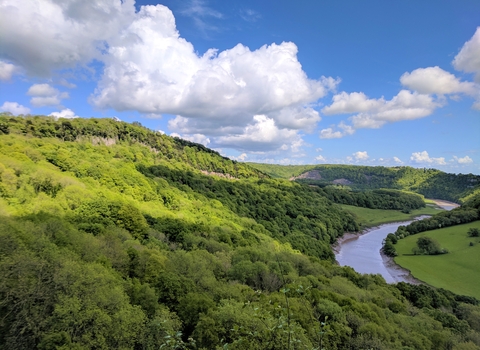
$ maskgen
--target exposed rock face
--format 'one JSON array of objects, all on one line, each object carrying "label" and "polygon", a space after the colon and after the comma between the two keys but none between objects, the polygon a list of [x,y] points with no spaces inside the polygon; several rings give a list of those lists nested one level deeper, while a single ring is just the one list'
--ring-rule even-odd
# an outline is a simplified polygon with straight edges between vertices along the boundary
[{"label": "exposed rock face", "polygon": [[336,179],[332,181],[333,184],[346,185],[350,185],[354,183],[348,180],[349,179],[339,178],[341,179]]},{"label": "exposed rock face", "polygon": [[322,179],[321,175],[319,170],[310,170],[312,171],[308,171],[298,176],[290,178],[291,181],[298,179],[309,179],[318,180]]},{"label": "exposed rock face", "polygon": [[203,170],[200,172],[205,175],[212,176],[216,176],[231,179],[239,179],[233,176],[229,174],[225,174],[216,172],[212,172]]},{"label": "exposed rock face", "polygon": [[[291,182],[292,181],[299,179],[322,180],[321,171],[319,170],[312,170],[304,173],[298,176],[290,178]],[[344,185],[350,185],[354,183],[349,180],[344,178],[339,178],[341,179],[336,179],[332,181],[333,184]]]}]

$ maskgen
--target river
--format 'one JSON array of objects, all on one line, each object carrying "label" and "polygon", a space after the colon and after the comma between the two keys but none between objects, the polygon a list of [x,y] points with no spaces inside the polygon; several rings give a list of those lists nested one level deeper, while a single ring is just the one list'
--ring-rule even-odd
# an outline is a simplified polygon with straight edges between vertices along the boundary
[{"label": "river", "polygon": [[[414,220],[385,224],[369,230],[357,235],[347,234],[344,239],[339,240],[339,244],[335,248],[337,262],[342,266],[350,266],[360,273],[373,274],[381,274],[388,283],[406,282],[415,283],[415,281],[410,275],[408,271],[403,269],[394,263],[392,259],[385,256],[381,253],[382,244],[385,237],[390,233],[394,233],[400,225],[407,225]],[[458,204],[442,201],[437,201],[437,204],[447,210],[453,209]],[[415,219],[415,220],[424,218],[429,216],[422,216]]]}]

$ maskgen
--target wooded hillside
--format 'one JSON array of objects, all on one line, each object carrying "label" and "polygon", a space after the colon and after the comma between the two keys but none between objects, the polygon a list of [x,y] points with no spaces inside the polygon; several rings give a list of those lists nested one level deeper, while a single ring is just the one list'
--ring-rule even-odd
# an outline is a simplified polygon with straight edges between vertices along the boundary
[{"label": "wooded hillside", "polygon": [[355,219],[326,197],[321,190],[286,180],[273,179],[247,165],[231,161],[200,145],[156,133],[141,126],[101,119],[55,120],[49,117],[16,117],[0,115],[0,347],[8,349],[406,349],[474,349],[480,346],[480,307],[476,299],[422,286],[388,285],[379,275],[359,275],[350,268],[335,266],[329,244],[345,232],[359,229]]}]

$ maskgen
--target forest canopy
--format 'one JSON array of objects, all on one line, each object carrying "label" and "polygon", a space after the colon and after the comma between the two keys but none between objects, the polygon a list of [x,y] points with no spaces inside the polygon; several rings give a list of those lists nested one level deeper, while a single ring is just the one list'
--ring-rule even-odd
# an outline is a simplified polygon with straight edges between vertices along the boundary
[{"label": "forest canopy", "polygon": [[245,164],[232,161],[200,145],[156,133],[141,126],[104,119],[60,119],[38,116],[14,117],[2,114],[0,123],[0,347],[10,349],[310,349],[318,348],[339,349],[473,349],[480,346],[479,305],[476,299],[429,287],[404,284],[388,285],[380,275],[360,275],[350,268],[335,265],[330,244],[345,232],[359,230],[356,220],[330,199],[323,190],[282,179],[275,179]]}]

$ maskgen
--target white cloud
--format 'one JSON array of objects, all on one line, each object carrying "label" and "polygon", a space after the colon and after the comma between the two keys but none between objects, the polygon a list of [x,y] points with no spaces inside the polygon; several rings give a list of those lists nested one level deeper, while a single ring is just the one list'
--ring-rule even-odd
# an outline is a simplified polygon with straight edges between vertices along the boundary
[{"label": "white cloud", "polygon": [[460,158],[456,156],[454,156],[454,161],[458,163],[459,164],[468,164],[473,163],[473,160],[468,156],[466,156],[462,158]]},{"label": "white cloud", "polygon": [[369,157],[367,153],[367,151],[358,151],[354,153],[353,154],[354,158],[358,161],[365,160],[367,160]]},{"label": "white cloud", "polygon": [[480,82],[480,27],[478,27],[475,33],[471,39],[465,43],[460,51],[456,56],[452,63],[455,69],[475,74],[476,80],[478,82]]},{"label": "white cloud", "polygon": [[276,122],[279,127],[287,128],[292,129],[300,129],[308,131],[313,131],[317,124],[321,119],[318,112],[312,108],[308,107],[301,107],[297,106],[297,107],[288,108],[284,108],[276,112],[269,113],[269,116],[273,118]]},{"label": "white cloud", "polygon": [[[279,131],[275,135],[279,137],[289,134],[288,140],[292,140],[291,135],[299,135],[295,130],[313,131],[320,119],[319,113],[308,104],[315,102],[338,84],[338,80],[324,77],[317,80],[308,79],[297,58],[297,48],[295,44],[286,42],[279,44],[266,45],[254,51],[240,44],[226,51],[209,50],[203,55],[198,55],[191,44],[179,36],[171,11],[162,5],[142,7],[133,22],[125,30],[122,34],[138,37],[137,41],[128,43],[112,41],[105,59],[105,71],[91,101],[98,107],[120,110],[136,110],[143,113],[161,113],[178,115],[168,123],[171,130],[183,135],[202,134],[210,136],[212,144],[240,143],[250,151],[254,145],[266,145],[265,137],[260,142],[244,135],[246,129],[259,124],[254,115],[263,115],[273,122]],[[281,140],[270,138],[271,149],[276,149]],[[223,135],[223,139],[214,140],[218,135]],[[252,146],[246,146],[247,140],[251,140]]]},{"label": "white cloud", "polygon": [[161,114],[151,113],[147,113],[149,114],[145,114],[144,117],[150,119],[161,119],[162,117],[162,115]]},{"label": "white cloud", "polygon": [[65,92],[60,92],[58,89],[54,88],[48,84],[33,84],[29,89],[26,95],[33,96],[30,102],[32,105],[38,107],[42,106],[46,106],[59,105],[62,99],[68,98],[69,94]]},{"label": "white cloud", "polygon": [[[105,41],[117,36],[126,23],[130,22],[135,12],[134,0],[104,0],[94,1],[74,0],[66,1],[44,0],[3,0],[0,4],[0,37],[2,44],[0,48],[0,57],[6,57],[14,63],[24,68],[29,75],[47,77],[54,70],[74,67],[79,64],[86,64],[94,58],[100,58],[101,49],[105,49]],[[131,37],[124,40],[137,40]]]},{"label": "white cloud", "polygon": [[393,159],[395,163],[401,164],[404,162],[402,160],[395,156],[394,155]]},{"label": "white cloud", "polygon": [[348,125],[341,121],[338,127],[341,130],[334,131],[334,128],[330,127],[331,128],[322,129],[320,132],[320,138],[325,139],[341,138],[348,135],[352,135],[355,131],[355,130],[352,126]]},{"label": "white cloud", "polygon": [[264,115],[255,115],[253,123],[246,126],[241,134],[222,136],[215,139],[215,144],[221,147],[238,149],[248,151],[259,151],[263,152],[284,150],[285,151],[290,150],[294,152],[298,151],[298,146],[302,144],[299,137],[297,130],[279,129],[274,120]]},{"label": "white cloud", "polygon": [[470,82],[462,82],[454,75],[436,66],[434,67],[420,68],[415,70],[410,73],[405,73],[401,76],[400,80],[403,85],[422,94],[445,94],[464,93],[470,95],[476,95],[479,91],[479,86]]},{"label": "white cloud", "polygon": [[354,92],[349,94],[345,92],[341,92],[340,94],[334,95],[332,99],[333,103],[329,106],[324,107],[322,110],[323,113],[327,115],[366,112],[373,110],[377,110],[381,108],[385,103],[383,98],[377,100],[375,99],[370,99],[362,92]]},{"label": "white cloud", "polygon": [[247,155],[246,153],[242,153],[241,155],[236,158],[241,161],[245,161],[246,157],[247,159]]},{"label": "white cloud", "polygon": [[232,119],[250,120],[253,115],[277,112],[283,108],[300,106],[318,99],[326,94],[327,89],[321,80],[311,80],[306,77],[297,58],[297,47],[292,43],[266,45],[254,51],[240,44],[231,49],[220,52],[211,49],[201,56],[197,55],[192,45],[178,35],[172,13],[164,5],[142,7],[135,21],[125,30],[124,35],[131,35],[137,37],[138,41],[127,44],[123,43],[111,43],[104,73],[95,95],[92,100],[96,106],[104,108],[110,107],[119,110],[136,110],[146,113],[164,113],[181,115],[185,117],[222,119],[222,123],[232,123]]},{"label": "white cloud", "polygon": [[315,156],[315,160],[318,161],[322,162],[326,162],[326,158],[324,156],[320,155],[319,154],[316,158]]},{"label": "white cloud", "polygon": [[344,136],[346,136],[340,131],[334,131],[334,129],[332,128],[324,128],[326,129],[322,129],[319,136],[323,139],[329,139],[340,138]]},{"label": "white cloud", "polygon": [[[0,6],[0,57],[24,69],[28,75],[48,77],[62,69],[80,67],[90,69],[87,65],[95,59],[103,63],[100,80],[89,102],[100,108],[112,108],[118,111],[133,110],[145,114],[172,114],[178,116],[173,131],[185,135],[203,134],[212,139],[221,134],[230,140],[243,138],[243,132],[247,126],[255,124],[254,115],[264,115],[275,122],[279,138],[289,131],[301,139],[299,131],[312,132],[320,120],[319,114],[312,106],[329,91],[335,89],[340,80],[332,78],[308,79],[297,57],[297,46],[290,42],[268,45],[252,50],[241,44],[224,51],[211,49],[200,55],[191,44],[179,35],[172,12],[163,5],[135,7],[134,0],[98,0],[94,2],[79,0],[60,1],[56,0],[3,0]],[[201,20],[223,18],[222,14],[210,8],[202,1],[192,0],[182,14]],[[62,99],[69,96],[65,93],[40,95],[37,90],[31,101],[34,106],[59,105]],[[73,87],[71,83],[61,81],[64,86]],[[280,141],[271,139],[275,146]],[[256,15],[249,10],[249,16]]]},{"label": "white cloud", "polygon": [[71,89],[76,88],[76,85],[70,82],[63,78],[58,81],[58,84],[68,88]]},{"label": "white cloud", "polygon": [[420,152],[413,152],[410,158],[411,161],[418,164],[425,163],[440,165],[446,165],[445,158],[443,157],[436,158],[430,157],[427,151],[424,151]]},{"label": "white cloud", "polygon": [[0,111],[12,113],[13,115],[17,115],[24,114],[22,115],[28,114],[30,113],[30,109],[24,106],[19,104],[16,102],[11,102],[5,101],[1,107],[0,105]]},{"label": "white cloud", "polygon": [[48,84],[35,84],[31,86],[27,92],[27,95],[34,96],[46,97],[56,95],[60,92],[59,91]]},{"label": "white cloud", "polygon": [[371,110],[370,113],[363,113],[353,117],[352,120],[355,127],[358,122],[358,127],[362,127],[362,124],[369,120],[382,123],[389,122],[396,122],[406,120],[411,120],[421,118],[430,115],[436,108],[440,106],[439,102],[434,100],[431,96],[417,93],[406,90],[402,90],[389,101],[384,101],[382,107]]},{"label": "white cloud", "polygon": [[55,119],[61,118],[70,119],[79,118],[72,110],[67,108],[68,109],[64,109],[59,112],[52,112],[52,113],[48,115],[51,116],[55,117]]},{"label": "white cloud", "polygon": [[381,128],[385,123],[390,123],[421,118],[432,114],[435,109],[442,105],[440,100],[435,100],[432,96],[406,90],[401,90],[398,94],[388,101],[383,98],[377,99],[368,99],[366,95],[362,93],[342,93],[334,96],[332,104],[322,109],[322,112],[332,114],[360,113],[349,118],[352,123],[351,126],[341,122],[338,126],[342,131],[336,131],[332,128],[321,130],[320,138],[340,138],[354,133],[356,129],[365,128]]},{"label": "white cloud", "polygon": [[249,156],[245,153],[243,153],[238,156],[228,156],[228,158],[239,161],[244,162],[248,157]]},{"label": "white cloud", "polygon": [[6,81],[10,80],[13,75],[19,69],[14,65],[0,60],[0,81]]}]

